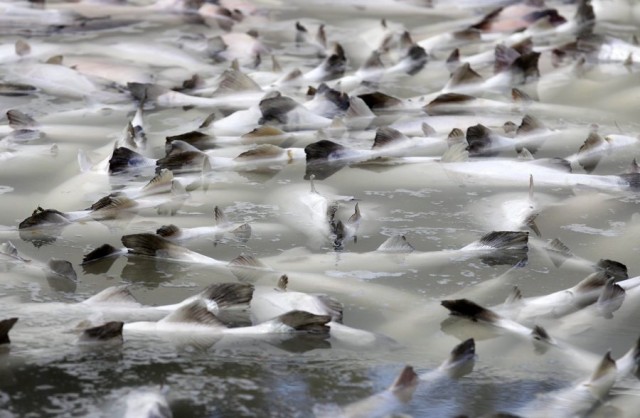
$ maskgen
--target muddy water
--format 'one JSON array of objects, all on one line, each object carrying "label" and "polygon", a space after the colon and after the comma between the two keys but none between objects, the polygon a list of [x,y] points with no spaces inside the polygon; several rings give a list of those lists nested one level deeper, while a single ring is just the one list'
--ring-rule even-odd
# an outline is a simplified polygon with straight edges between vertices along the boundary
[{"label": "muddy water", "polygon": [[[573,286],[593,270],[566,263],[557,268],[543,247],[547,241],[557,237],[578,257],[588,260],[613,259],[626,264],[631,278],[637,274],[638,195],[627,189],[596,189],[586,180],[568,184],[533,178],[539,238],[513,215],[530,194],[527,173],[512,180],[483,176],[483,171],[461,174],[440,163],[346,166],[315,184],[321,195],[353,197],[340,203],[338,218],[347,220],[358,201],[363,218],[357,237],[335,252],[330,240],[312,241],[307,233],[309,214],[302,212],[294,197],[310,189],[304,161],[294,161],[267,174],[215,171],[206,175],[207,190],[195,189],[175,207],[173,215],[156,207],[142,210],[122,219],[76,223],[39,237],[19,232],[16,226],[38,206],[66,211],[82,210],[120,186],[149,181],[154,170],[110,177],[105,173],[80,173],[77,162],[78,148],[89,152],[97,160],[106,157],[135,111],[135,103],[125,94],[113,104],[103,104],[100,97],[69,98],[41,90],[34,95],[2,98],[2,110],[19,109],[37,118],[46,134],[38,145],[58,145],[55,152],[22,148],[0,165],[0,237],[13,243],[28,263],[3,262],[0,267],[0,316],[21,318],[11,333],[11,351],[0,353],[0,416],[122,416],[125,396],[137,388],[163,388],[175,416],[294,416],[309,417],[319,405],[346,405],[387,388],[404,364],[412,365],[419,374],[436,368],[460,341],[474,336],[478,358],[474,371],[460,380],[448,380],[435,386],[423,381],[402,412],[415,417],[468,415],[477,416],[495,411],[516,412],[540,395],[588,378],[596,363],[576,367],[559,349],[538,355],[530,342],[451,318],[438,301],[461,290],[471,290],[469,298],[488,306],[501,305],[515,284],[528,298]],[[125,338],[124,344],[94,348],[78,347],[72,329],[88,315],[63,309],[53,302],[76,303],[110,286],[127,284],[139,302],[150,305],[177,303],[209,284],[240,280],[231,270],[129,255],[91,267],[80,266],[84,254],[106,242],[120,248],[122,235],[150,231],[170,223],[185,227],[212,225],[213,206],[222,207],[231,222],[252,224],[252,235],[247,242],[209,236],[186,243],[187,248],[226,262],[242,254],[286,264],[291,289],[329,294],[344,303],[344,324],[382,334],[396,341],[363,347],[305,335],[235,340],[226,338],[211,345],[159,337]],[[380,34],[379,17],[386,17],[390,27],[405,27],[419,40],[478,21],[480,10],[444,8],[421,19],[396,9],[335,11],[330,8],[292,8],[281,5],[257,6],[270,10],[233,27],[235,33],[258,27],[263,39],[286,68],[310,69],[321,60],[296,48],[294,25],[298,19],[314,30],[321,21],[330,40],[343,42],[353,72],[371,49],[365,30]],[[611,77],[605,65],[590,67],[580,79],[565,81],[567,95],[548,96],[567,111],[561,114],[541,107],[533,114],[558,132],[544,143],[535,158],[566,157],[577,152],[596,122],[600,133],[636,136],[640,128],[630,116],[636,67],[619,65]],[[29,41],[63,45],[83,42],[95,45],[95,54],[115,40],[185,45],[185,38],[222,33],[213,24],[210,29],[177,19],[164,23],[141,20],[103,31],[77,30],[41,37],[46,25],[6,30],[3,43],[14,43],[18,34]],[[540,320],[556,338],[600,356],[610,349],[617,359],[638,339],[636,296],[630,291],[621,309],[611,319],[595,318],[589,324]],[[432,262],[417,263],[408,259],[417,253],[460,249],[493,230],[529,230],[528,258],[514,267],[451,254]],[[148,102],[143,117],[148,140],[147,157],[164,157],[164,137],[195,129],[213,109],[160,108]],[[380,89],[403,99],[440,90],[448,78],[443,62],[453,47],[433,50],[429,64],[413,78],[405,75],[386,81]],[[490,129],[500,132],[505,121],[519,123],[525,113],[517,106],[479,109],[455,116],[442,134],[491,119]],[[591,176],[622,173],[639,151],[635,144],[605,153]],[[606,403],[624,416],[634,416],[638,384],[627,378],[617,383]],[[375,250],[387,237],[402,233],[416,250],[413,255],[383,255],[355,265],[350,261]],[[78,275],[76,282],[47,278],[38,266],[53,257],[71,261]],[[169,86],[189,77],[192,71],[136,63]],[[350,132],[336,141],[357,148],[368,148],[376,133],[374,127],[364,132]],[[24,82],[9,59],[0,70],[3,80]],[[462,45],[462,55],[493,49],[491,41]],[[623,79],[607,92],[611,108],[603,109],[596,88]],[[548,53],[540,59],[541,82],[555,72]],[[252,276],[256,286],[276,286],[277,274]],[[625,39],[632,32],[611,25],[595,27],[601,33],[612,33]],[[558,34],[533,43],[541,51],[567,37]],[[508,90],[485,93],[486,97],[510,105]],[[210,64],[212,83],[229,63]],[[249,147],[216,150],[217,155],[233,156]],[[301,148],[314,140],[313,132],[293,144]],[[22,59],[23,69],[49,56]],[[513,171],[518,171],[513,148],[499,156],[514,160]],[[573,17],[574,5],[560,5],[562,14]],[[302,102],[305,88],[286,92]],[[197,61],[210,63],[203,53],[190,51]],[[487,291],[476,290],[481,283],[496,284]],[[259,69],[269,72],[268,58]],[[575,173],[586,173],[575,164]]]}]

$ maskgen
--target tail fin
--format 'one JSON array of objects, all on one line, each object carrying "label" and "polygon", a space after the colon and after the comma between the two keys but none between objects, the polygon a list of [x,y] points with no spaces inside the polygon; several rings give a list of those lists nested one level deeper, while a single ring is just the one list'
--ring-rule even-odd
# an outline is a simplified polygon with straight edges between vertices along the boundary
[{"label": "tail fin", "polygon": [[172,243],[164,238],[154,234],[146,233],[136,234],[126,235],[122,237],[121,241],[128,249],[131,254],[141,255],[154,257],[158,255],[158,253],[164,250],[183,248]]},{"label": "tail fin", "polygon": [[84,330],[80,338],[80,342],[85,343],[90,343],[114,341],[122,342],[123,338],[122,334],[124,323],[114,321],[112,322],[108,322],[102,325]]},{"label": "tail fin", "polygon": [[419,382],[418,376],[411,366],[405,366],[388,390],[393,393],[403,402],[408,402],[411,398]]},{"label": "tail fin", "polygon": [[219,308],[223,308],[243,304],[247,304],[251,301],[253,294],[254,286],[250,284],[240,283],[222,283],[209,286],[199,294],[205,300],[215,302]]},{"label": "tail fin", "polygon": [[293,310],[277,317],[275,320],[280,322],[297,331],[302,331],[317,334],[329,334],[330,329],[327,323],[331,321],[331,316],[327,315],[317,315],[304,311]]},{"label": "tail fin", "polygon": [[451,315],[455,315],[464,317],[476,322],[481,321],[490,323],[494,323],[501,318],[498,314],[467,299],[458,299],[456,300],[445,300],[441,301],[441,305],[448,309]]},{"label": "tail fin", "polygon": [[10,344],[9,332],[13,327],[18,320],[18,318],[10,318],[8,319],[0,320],[0,345],[6,344]]}]

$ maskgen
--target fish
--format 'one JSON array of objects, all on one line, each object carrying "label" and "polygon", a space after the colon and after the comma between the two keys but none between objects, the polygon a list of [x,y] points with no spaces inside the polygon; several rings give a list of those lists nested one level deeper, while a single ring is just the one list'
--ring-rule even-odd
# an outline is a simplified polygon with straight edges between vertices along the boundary
[{"label": "fish", "polygon": [[449,357],[437,368],[419,375],[421,381],[427,382],[431,385],[436,385],[445,378],[454,379],[458,379],[471,373],[473,370],[477,356],[475,350],[475,341],[471,338],[455,346],[451,352]]},{"label": "fish", "polygon": [[383,347],[393,347],[397,344],[388,337],[348,326],[343,323],[343,305],[338,301],[325,295],[318,295],[288,290],[289,279],[287,275],[282,275],[279,280],[277,289],[261,288],[255,294],[250,305],[250,315],[254,324],[261,323],[293,310],[305,311],[313,314],[330,316],[332,320],[328,323],[331,338],[353,347],[366,347],[379,349]]},{"label": "fish", "polygon": [[316,405],[314,408],[314,413],[316,417],[341,417],[345,418],[368,417],[384,417],[400,409],[410,401],[419,383],[419,378],[411,366],[405,366],[390,387],[383,391],[370,396],[364,399],[342,407],[335,405]]}]

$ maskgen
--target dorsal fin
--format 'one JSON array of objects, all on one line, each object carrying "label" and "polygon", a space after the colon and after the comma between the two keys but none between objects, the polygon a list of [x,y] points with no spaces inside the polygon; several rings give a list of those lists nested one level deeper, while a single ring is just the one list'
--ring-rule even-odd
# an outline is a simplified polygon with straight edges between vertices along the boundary
[{"label": "dorsal fin", "polygon": [[369,108],[374,111],[380,109],[386,109],[401,106],[403,102],[397,98],[378,91],[375,92],[363,94],[356,96],[364,101]]},{"label": "dorsal fin", "polygon": [[109,244],[104,244],[99,247],[93,250],[84,256],[81,265],[85,265],[94,261],[120,253],[120,250],[114,247]]},{"label": "dorsal fin", "polygon": [[359,204],[356,202],[354,210],[354,212],[349,218],[347,221],[347,224],[351,225],[356,223],[360,221],[362,218],[362,216],[359,208]]},{"label": "dorsal fin", "polygon": [[379,50],[373,50],[369,56],[365,61],[360,68],[363,72],[375,70],[380,70],[384,69],[384,65],[380,57],[381,55]]},{"label": "dorsal fin", "polygon": [[117,321],[111,321],[113,322],[108,322],[100,326],[93,327],[88,329],[85,329],[80,337],[80,342],[87,343],[95,343],[113,341],[122,342],[123,339],[122,334],[124,323]]},{"label": "dorsal fin", "polygon": [[325,29],[325,25],[321,24],[318,28],[315,39],[322,47],[326,49],[327,47],[327,41]]},{"label": "dorsal fin", "polygon": [[473,338],[470,338],[455,346],[451,352],[448,361],[449,364],[455,363],[468,358],[475,356],[475,342]]},{"label": "dorsal fin", "polygon": [[394,253],[409,253],[414,251],[414,247],[409,243],[404,235],[395,235],[390,237],[375,250],[381,252]]},{"label": "dorsal fin", "polygon": [[394,144],[400,142],[408,140],[408,138],[398,130],[385,126],[387,127],[381,127],[377,129],[373,144],[372,149],[378,149],[386,147]]},{"label": "dorsal fin", "polygon": [[252,256],[248,255],[240,255],[229,262],[229,266],[245,267],[258,268],[266,268],[266,265],[256,258]]},{"label": "dorsal fin", "polygon": [[166,141],[165,150],[175,141],[180,141],[191,145],[197,149],[201,151],[204,147],[203,145],[211,142],[214,138],[214,136],[198,131],[191,131],[186,133],[177,135],[169,136],[166,137]]},{"label": "dorsal fin", "polygon": [[617,311],[621,307],[626,295],[625,290],[619,285],[615,283],[615,279],[612,278],[608,280],[606,284],[598,298],[596,306],[599,313],[606,318],[609,319],[613,317],[613,312]]},{"label": "dorsal fin", "polygon": [[510,68],[510,71],[522,79],[520,82],[526,82],[531,79],[536,79],[540,77],[540,74],[538,66],[539,58],[541,54],[535,51],[523,54],[514,60]]},{"label": "dorsal fin", "polygon": [[109,160],[109,174],[116,174],[124,172],[143,163],[146,159],[140,154],[126,147],[116,147],[114,150]]},{"label": "dorsal fin", "polygon": [[18,229],[22,229],[49,224],[55,224],[62,225],[70,223],[68,217],[65,213],[58,211],[54,209],[44,209],[40,207],[33,211],[32,215],[24,220],[19,224]]},{"label": "dorsal fin", "polygon": [[516,132],[517,135],[521,135],[533,132],[540,130],[547,130],[546,126],[538,119],[527,113],[523,118],[521,123],[518,128]]},{"label": "dorsal fin", "polygon": [[6,115],[9,122],[9,126],[14,130],[33,129],[38,127],[38,123],[30,116],[23,112],[16,109],[11,109],[6,112]]},{"label": "dorsal fin", "polygon": [[460,65],[460,53],[459,48],[455,48],[450,54],[446,60],[446,62],[445,60],[446,67],[450,73],[454,72],[456,68]]},{"label": "dorsal fin", "polygon": [[[391,385],[388,390],[395,394],[398,398],[404,402],[408,402],[410,399],[418,383],[419,379],[418,375],[414,371],[413,367],[406,365]],[[404,393],[408,391],[410,393]]]},{"label": "dorsal fin", "polygon": [[159,321],[159,322],[170,323],[177,323],[196,324],[218,328],[226,328],[224,324],[214,315],[207,308],[206,304],[202,300],[198,299],[190,303],[177,309]]},{"label": "dorsal fin", "polygon": [[469,152],[467,150],[467,145],[466,141],[462,142],[456,143],[451,144],[447,150],[443,154],[440,161],[444,163],[463,162],[468,160],[469,156]]},{"label": "dorsal fin", "polygon": [[340,153],[346,150],[347,148],[339,144],[329,140],[324,139],[308,145],[304,149],[306,157],[306,162],[322,160],[327,160],[333,157],[338,157]]},{"label": "dorsal fin", "polygon": [[427,62],[429,57],[424,48],[416,44],[412,44],[408,49],[406,55],[402,60],[406,65],[405,73],[409,75],[414,75],[421,71],[425,66]]},{"label": "dorsal fin", "polygon": [[517,88],[512,88],[511,93],[512,100],[517,103],[521,103],[528,104],[534,101],[532,97],[530,95],[523,91]]},{"label": "dorsal fin", "polygon": [[120,286],[113,286],[105,289],[93,296],[83,301],[84,304],[102,304],[106,303],[115,304],[124,304],[140,306],[139,302],[135,298],[130,291],[128,285],[122,285]]},{"label": "dorsal fin", "polygon": [[611,353],[612,352],[608,351],[598,365],[589,379],[589,383],[593,384],[597,381],[610,375],[615,374],[617,369],[615,360],[611,357]]},{"label": "dorsal fin", "polygon": [[147,233],[141,233],[139,234],[134,234],[126,235],[121,238],[122,243],[128,250],[130,254],[131,254],[155,257],[158,251],[173,249],[184,248],[174,244],[162,237],[155,234]]},{"label": "dorsal fin", "polygon": [[219,308],[224,308],[238,305],[247,304],[251,301],[254,290],[254,286],[250,284],[230,282],[210,285],[198,295],[205,300],[215,302]]},{"label": "dorsal fin", "polygon": [[134,207],[137,205],[137,202],[123,195],[115,193],[113,193],[100,199],[91,205],[88,210],[95,212],[101,210],[120,209],[124,209]]},{"label": "dorsal fin", "polygon": [[578,161],[585,171],[589,173],[595,169],[601,158],[599,155],[589,155],[591,151],[597,148],[608,144],[606,140],[594,130],[589,133],[588,137],[578,150]]},{"label": "dorsal fin", "polygon": [[241,153],[233,159],[243,161],[269,158],[274,158],[285,154],[287,152],[282,148],[272,144],[261,144],[256,146],[256,147]]},{"label": "dorsal fin", "polygon": [[171,224],[169,225],[164,225],[159,228],[156,230],[156,234],[162,237],[166,238],[170,238],[178,236],[181,234],[181,230],[178,226]]},{"label": "dorsal fin", "polygon": [[506,121],[503,125],[503,129],[505,133],[506,134],[510,137],[516,136],[515,135],[518,127],[514,122],[510,121]]},{"label": "dorsal fin", "polygon": [[490,150],[493,142],[492,137],[492,131],[481,123],[467,128],[466,137],[468,145],[467,149],[471,155],[484,155],[488,156],[493,154]]},{"label": "dorsal fin", "polygon": [[330,329],[327,323],[331,321],[331,316],[327,315],[317,315],[304,311],[294,310],[281,315],[275,318],[275,321],[280,322],[297,331],[302,331],[315,334],[328,334]]},{"label": "dorsal fin", "polygon": [[481,31],[485,31],[489,29],[491,25],[496,19],[502,11],[504,7],[499,7],[484,15],[483,17],[479,22],[470,26],[469,29],[476,29]]},{"label": "dorsal fin", "polygon": [[478,83],[482,82],[483,78],[475,71],[471,67],[469,63],[466,62],[461,65],[452,73],[450,78],[445,87],[445,88],[449,88],[466,85]]},{"label": "dorsal fin", "polygon": [[455,105],[470,102],[477,99],[473,96],[457,93],[445,93],[439,95],[434,99],[422,108],[426,113],[432,116],[439,115],[444,115],[457,112],[449,109],[450,105]]},{"label": "dorsal fin", "polygon": [[158,190],[162,191],[163,188],[169,188],[174,178],[173,172],[168,169],[161,169],[142,189],[143,191],[148,192],[152,190]]},{"label": "dorsal fin", "polygon": [[231,95],[239,92],[256,91],[262,91],[261,87],[245,74],[239,70],[233,69],[228,69],[223,72],[217,89],[213,92],[213,96],[220,96]]},{"label": "dorsal fin", "polygon": [[503,44],[499,44],[495,46],[494,54],[495,58],[494,65],[494,73],[499,73],[504,71],[510,68],[510,67],[517,58],[520,57],[520,53],[514,49]]},{"label": "dorsal fin", "polygon": [[437,133],[435,129],[432,126],[425,122],[422,122],[421,127],[421,129],[425,137],[432,137],[436,135]]},{"label": "dorsal fin", "polygon": [[524,231],[493,231],[484,235],[479,239],[479,243],[496,249],[526,249],[528,244],[528,232]]},{"label": "dorsal fin", "polygon": [[569,258],[573,257],[571,250],[561,241],[557,238],[552,239],[554,240],[549,241],[545,247],[545,249],[549,255],[554,265],[558,268]]},{"label": "dorsal fin", "polygon": [[445,300],[441,301],[441,305],[448,309],[451,315],[463,316],[475,322],[480,321],[494,323],[500,319],[500,316],[494,312],[475,303],[467,299],[459,299],[457,300]]},{"label": "dorsal fin", "polygon": [[10,343],[9,333],[10,331],[18,320],[19,318],[16,317],[0,320],[0,345],[6,344]]},{"label": "dorsal fin", "polygon": [[285,274],[283,274],[278,280],[277,285],[277,289],[284,292],[285,291],[287,291],[288,284],[289,280],[287,275]]},{"label": "dorsal fin", "polygon": [[73,281],[77,281],[77,274],[74,269],[72,264],[69,261],[52,258],[47,262],[47,267],[55,274],[63,277]]}]

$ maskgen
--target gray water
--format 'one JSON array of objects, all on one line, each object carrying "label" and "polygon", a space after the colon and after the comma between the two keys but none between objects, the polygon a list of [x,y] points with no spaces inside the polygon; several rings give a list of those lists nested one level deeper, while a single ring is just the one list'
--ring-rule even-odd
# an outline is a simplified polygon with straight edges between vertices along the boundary
[{"label": "gray water", "polygon": [[[112,191],[112,184],[149,181],[154,170],[143,171],[136,177],[80,172],[76,161],[78,148],[107,157],[113,142],[121,136],[137,105],[124,93],[118,102],[104,105],[98,97],[69,98],[41,90],[32,95],[2,98],[1,110],[20,109],[39,120],[46,135],[39,145],[57,144],[57,153],[31,151],[27,146],[0,164],[0,238],[11,241],[30,263],[2,262],[0,271],[0,318],[20,317],[11,334],[11,350],[0,351],[0,416],[122,416],[125,396],[137,388],[162,389],[176,417],[205,416],[307,417],[319,405],[347,405],[387,388],[405,364],[412,365],[419,374],[436,368],[462,339],[476,337],[478,360],[472,374],[434,386],[421,381],[411,401],[399,412],[414,417],[478,416],[496,411],[516,412],[538,396],[586,379],[596,364],[576,368],[558,349],[536,355],[531,343],[511,336],[482,332],[463,320],[453,321],[439,302],[454,293],[508,273],[501,286],[469,297],[486,307],[501,304],[516,284],[527,298],[571,287],[591,272],[588,268],[556,267],[542,248],[547,241],[558,237],[577,256],[593,262],[607,258],[626,264],[630,278],[637,274],[638,195],[630,189],[600,190],[586,185],[548,185],[534,177],[540,239],[525,225],[512,226],[502,203],[529,197],[528,181],[510,181],[453,173],[437,162],[388,166],[347,166],[315,184],[321,194],[354,197],[340,204],[338,218],[348,219],[357,200],[364,216],[355,243],[352,239],[336,252],[328,239],[318,245],[304,236],[308,214],[296,212],[295,192],[309,190],[304,161],[295,161],[268,174],[221,171],[208,175],[209,189],[192,190],[173,216],[154,208],[144,209],[125,219],[83,222],[67,226],[43,240],[18,231],[16,226],[38,206],[65,211],[81,210]],[[86,317],[43,304],[79,302],[109,286],[127,284],[140,303],[151,305],[177,303],[210,284],[238,280],[231,270],[129,255],[91,267],[80,266],[84,254],[106,242],[120,248],[122,235],[153,231],[169,222],[184,227],[211,225],[216,204],[233,223],[249,223],[254,229],[246,244],[229,238],[204,237],[187,243],[187,248],[226,262],[242,254],[276,260],[283,254],[304,254],[287,270],[291,289],[329,294],[344,303],[344,324],[394,338],[397,344],[361,347],[306,335],[244,340],[225,339],[213,345],[182,344],[163,337],[125,339],[123,344],[94,348],[78,347],[70,330]],[[391,10],[334,10],[334,6],[298,8],[285,4],[256,4],[260,12],[233,27],[235,33],[258,27],[263,41],[286,68],[311,69],[322,60],[294,45],[295,21],[302,21],[312,32],[323,22],[330,41],[343,41],[351,73],[375,46],[368,46],[365,29],[380,33],[380,18],[385,16],[390,27],[403,26],[418,40],[474,22],[492,7],[451,9],[447,4],[435,6],[444,13],[420,18]],[[548,127],[559,131],[541,147],[535,158],[566,157],[576,152],[596,122],[600,133],[637,136],[635,85],[637,66],[616,65],[611,76],[605,64],[590,67],[580,79],[571,80],[551,101],[573,110],[557,117],[553,111],[532,110]],[[62,30],[45,37],[48,25],[19,23],[2,28],[3,45],[19,39],[56,44],[90,43],[100,57],[100,47],[121,39],[182,46],[201,63],[211,62],[204,53],[189,51],[185,40],[196,33],[211,36],[224,33],[209,19],[210,28],[175,18],[160,23],[135,16],[130,23],[103,30]],[[401,256],[381,256],[377,263],[344,269],[351,254],[372,252],[388,237],[401,233],[420,252],[460,249],[490,231],[516,228],[530,232],[528,258],[517,267],[494,265],[479,258],[444,257],[442,263],[414,267]],[[637,295],[630,294],[612,320],[596,318],[587,327],[542,320],[554,337],[600,356],[610,349],[616,359],[638,340]],[[164,157],[164,137],[194,130],[213,109],[159,108],[148,102],[143,115],[148,142],[147,157]],[[415,76],[399,76],[382,84],[382,90],[403,99],[440,90],[449,77],[442,63],[453,47],[432,51],[426,67]],[[638,383],[630,378],[619,381],[594,416],[609,416],[612,407],[621,416],[633,416],[638,400]],[[488,127],[500,133],[504,121],[520,122],[524,111],[516,105],[508,111],[489,108],[458,116],[454,126],[464,130],[489,116],[502,122]],[[636,144],[604,154],[592,175],[622,174],[639,151]],[[48,279],[36,265],[53,257],[70,261],[78,274],[77,282]],[[163,84],[173,86],[192,75],[190,70],[140,64]],[[350,132],[336,141],[365,150],[374,138],[375,128],[362,132]],[[596,31],[629,40],[637,29],[597,23]],[[0,70],[0,80],[30,84],[16,75],[14,60],[6,59]],[[595,86],[613,81],[622,80],[606,92],[612,107],[605,109]],[[463,44],[462,56],[494,48],[491,42]],[[554,72],[547,52],[540,58],[541,80]],[[485,97],[510,104],[507,88],[500,93],[486,92]],[[277,275],[260,276],[254,285],[275,287]],[[534,38],[534,49],[544,50],[560,40]],[[211,64],[210,81],[229,66],[229,62]],[[306,86],[282,91],[303,102]],[[21,58],[24,69],[49,56]],[[233,157],[251,146],[215,151]],[[314,140],[313,131],[292,146],[303,147]],[[562,14],[570,19],[576,6],[560,4]],[[264,56],[260,70],[270,71],[270,59]],[[245,73],[257,71],[241,60]],[[515,159],[511,148],[500,156]],[[67,124],[66,130],[46,129]],[[490,66],[480,68],[486,77]]]}]

